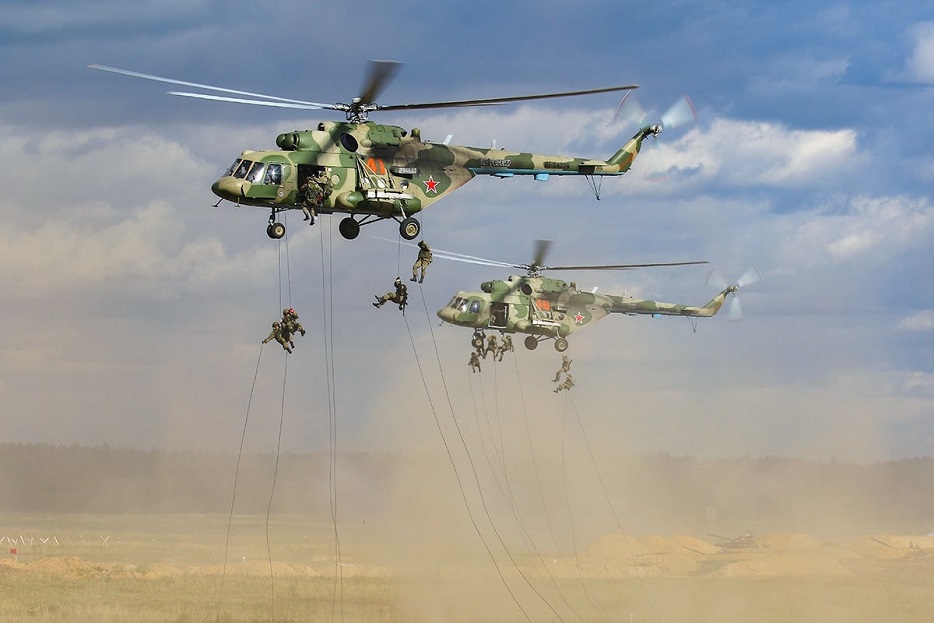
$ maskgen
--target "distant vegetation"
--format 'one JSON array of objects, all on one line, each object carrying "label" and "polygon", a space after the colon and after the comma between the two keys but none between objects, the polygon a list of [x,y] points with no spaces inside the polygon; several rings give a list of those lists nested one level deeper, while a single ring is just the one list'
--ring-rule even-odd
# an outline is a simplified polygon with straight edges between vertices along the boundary
[{"label": "distant vegetation", "polygon": [[[611,465],[600,465],[607,492],[631,529],[641,529],[643,524],[682,528],[687,525],[701,533],[710,525],[732,530],[812,531],[815,525],[845,524],[852,530],[917,533],[934,531],[934,458],[917,458],[866,464],[767,457],[763,458],[707,459],[658,454],[615,458]],[[101,446],[0,444],[0,508],[9,513],[227,513],[230,509],[238,457],[232,453],[145,451]],[[385,453],[361,454],[341,454],[335,471],[342,513],[357,514],[377,513],[387,503],[404,456]],[[272,512],[327,515],[329,507],[329,461],[327,455],[285,455],[280,458]],[[237,513],[265,513],[272,487],[275,456],[252,454],[242,457],[236,503]],[[588,497],[601,502],[603,491],[590,482]],[[639,527],[632,524],[633,509],[638,508]]]}]

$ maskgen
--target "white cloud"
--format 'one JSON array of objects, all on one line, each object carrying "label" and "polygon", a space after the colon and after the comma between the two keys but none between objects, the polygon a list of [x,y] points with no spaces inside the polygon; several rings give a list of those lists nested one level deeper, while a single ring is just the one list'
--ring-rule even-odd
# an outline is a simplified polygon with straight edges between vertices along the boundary
[{"label": "white cloud", "polygon": [[702,178],[731,186],[748,187],[761,185],[791,187],[811,186],[858,164],[859,158],[855,131],[850,129],[828,130],[794,130],[777,123],[734,120],[717,117],[707,129],[695,129],[674,143],[661,145],[651,160],[644,161],[643,165],[661,173],[670,169],[695,172]]},{"label": "white cloud", "polygon": [[910,56],[907,61],[907,71],[912,78],[925,83],[934,83],[934,22],[919,23],[911,28],[909,33],[913,41],[913,48]]},{"label": "white cloud", "polygon": [[899,328],[911,331],[934,331],[934,310],[929,309],[918,312],[910,316],[903,318],[899,325]]}]

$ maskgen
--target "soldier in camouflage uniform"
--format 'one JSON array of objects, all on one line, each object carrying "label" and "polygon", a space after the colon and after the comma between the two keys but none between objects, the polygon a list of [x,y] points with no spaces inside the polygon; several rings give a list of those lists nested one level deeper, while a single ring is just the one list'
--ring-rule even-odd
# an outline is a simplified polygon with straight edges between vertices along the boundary
[{"label": "soldier in camouflage uniform", "polygon": [[498,361],[502,361],[505,352],[513,352],[514,350],[511,336],[506,334],[503,338],[503,342],[499,349],[498,354]]},{"label": "soldier in camouflage uniform", "polygon": [[329,196],[333,190],[333,185],[328,174],[323,170],[313,177],[307,177],[305,182],[300,189],[300,195],[302,199],[301,208],[305,216],[304,220],[309,221],[309,225],[313,225],[318,210]]},{"label": "soldier in camouflage uniform", "polygon": [[262,341],[263,345],[274,339],[289,353],[293,352],[289,346],[294,346],[289,339],[289,334],[285,331],[283,329],[282,325],[277,321],[272,324],[272,332]]},{"label": "soldier in camouflage uniform", "polygon": [[487,339],[487,346],[482,355],[485,360],[487,354],[492,352],[495,359],[498,350],[498,346],[497,339],[495,334],[490,334]]},{"label": "soldier in camouflage uniform", "polygon": [[555,394],[562,390],[570,390],[574,385],[573,378],[571,374],[567,374],[564,382],[558,385],[554,391]]},{"label": "soldier in camouflage uniform", "polygon": [[559,380],[562,373],[568,373],[572,362],[566,355],[562,355],[562,363],[561,368],[557,371],[553,382],[557,383]]},{"label": "soldier in camouflage uniform", "polygon": [[[432,253],[428,244],[422,239],[418,244],[419,250],[417,259],[412,268],[413,273],[411,281],[421,283],[423,282],[428,265],[432,262]],[[421,273],[420,277],[417,275],[420,268]]]},{"label": "soldier in camouflage uniform", "polygon": [[386,293],[381,297],[376,295],[377,301],[373,303],[373,307],[380,307],[385,303],[391,301],[399,305],[399,310],[403,311],[407,303],[407,286],[402,282],[400,277],[397,277],[394,282],[395,291]]},{"label": "soldier in camouflage uniform", "polygon": [[469,365],[471,368],[473,373],[480,372],[481,370],[479,357],[477,351],[474,351],[470,353]]},{"label": "soldier in camouflage uniform", "polygon": [[288,308],[283,310],[283,315],[281,324],[291,336],[299,332],[303,337],[306,332],[303,327],[298,321],[298,315],[294,308]]}]

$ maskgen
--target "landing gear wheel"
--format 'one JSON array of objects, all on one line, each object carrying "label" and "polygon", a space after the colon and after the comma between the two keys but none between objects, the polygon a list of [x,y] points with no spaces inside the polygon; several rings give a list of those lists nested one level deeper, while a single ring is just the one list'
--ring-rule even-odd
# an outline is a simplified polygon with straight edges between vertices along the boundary
[{"label": "landing gear wheel", "polygon": [[353,240],[359,235],[360,227],[359,223],[351,217],[346,217],[339,222],[339,231],[342,236],[343,237],[348,240]]},{"label": "landing gear wheel", "polygon": [[471,345],[475,348],[480,348],[483,346],[484,342],[482,338],[476,337],[471,340]]},{"label": "landing gear wheel", "polygon": [[420,234],[420,224],[414,217],[408,217],[403,220],[400,225],[400,235],[407,240],[413,240]]},{"label": "landing gear wheel", "polygon": [[566,351],[568,347],[568,341],[564,338],[556,338],[554,345],[555,349],[560,353],[562,353]]},{"label": "landing gear wheel", "polygon": [[535,350],[538,345],[538,341],[535,337],[530,335],[525,338],[524,343],[525,347],[529,350]]},{"label": "landing gear wheel", "polygon": [[283,238],[286,232],[286,228],[284,224],[276,222],[271,222],[267,227],[266,231],[268,236],[272,239],[279,239]]}]

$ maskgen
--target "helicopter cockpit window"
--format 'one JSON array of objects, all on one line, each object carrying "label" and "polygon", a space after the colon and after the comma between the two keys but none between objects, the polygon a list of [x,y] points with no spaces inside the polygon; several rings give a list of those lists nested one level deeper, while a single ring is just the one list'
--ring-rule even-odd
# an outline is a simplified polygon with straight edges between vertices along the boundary
[{"label": "helicopter cockpit window", "polygon": [[456,306],[457,311],[462,313],[467,311],[468,300],[464,299],[458,299]]},{"label": "helicopter cockpit window", "polygon": [[232,176],[237,169],[239,164],[241,163],[241,159],[239,157],[224,173],[223,177]]},{"label": "helicopter cockpit window", "polygon": [[234,178],[242,179],[246,177],[250,169],[254,163],[248,160],[241,160],[236,168],[236,170],[233,174]]},{"label": "helicopter cockpit window", "polygon": [[282,164],[272,163],[267,166],[263,182],[263,184],[280,186],[282,182]]},{"label": "helicopter cockpit window", "polygon": [[482,308],[482,300],[471,300],[469,306],[469,312],[475,314],[480,312]]},{"label": "helicopter cockpit window", "polygon": [[254,183],[261,183],[263,179],[263,175],[265,170],[265,163],[260,162],[256,162],[250,170],[247,176],[247,181]]}]

